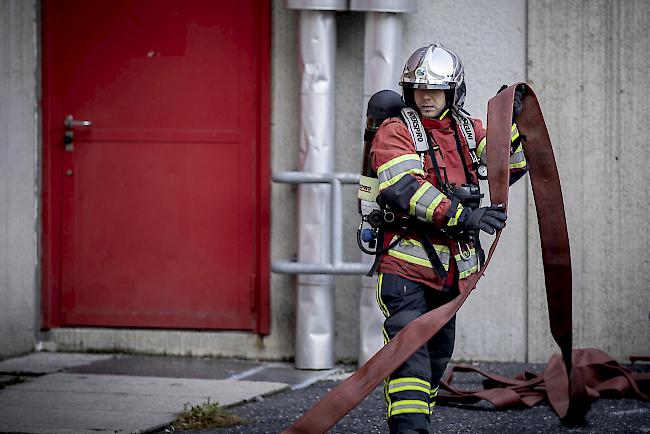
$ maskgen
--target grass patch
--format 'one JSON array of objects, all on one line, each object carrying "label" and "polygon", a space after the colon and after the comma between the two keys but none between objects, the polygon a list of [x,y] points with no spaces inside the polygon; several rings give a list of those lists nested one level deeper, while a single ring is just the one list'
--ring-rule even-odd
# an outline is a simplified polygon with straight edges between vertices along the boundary
[{"label": "grass patch", "polygon": [[212,403],[209,401],[191,407],[189,403],[184,404],[184,410],[171,425],[176,429],[196,429],[216,427],[227,427],[245,424],[249,422],[248,420],[239,416],[235,415],[220,407],[218,403]]}]

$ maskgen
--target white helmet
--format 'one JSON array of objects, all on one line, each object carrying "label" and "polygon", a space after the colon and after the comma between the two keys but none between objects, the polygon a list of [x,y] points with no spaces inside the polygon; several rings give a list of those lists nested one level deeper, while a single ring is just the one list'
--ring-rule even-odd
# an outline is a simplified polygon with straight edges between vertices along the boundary
[{"label": "white helmet", "polygon": [[460,58],[452,51],[437,43],[417,49],[409,58],[405,66],[399,84],[405,89],[443,89],[448,90],[448,105],[458,110],[462,108],[464,102],[466,90],[464,79],[464,70]]}]

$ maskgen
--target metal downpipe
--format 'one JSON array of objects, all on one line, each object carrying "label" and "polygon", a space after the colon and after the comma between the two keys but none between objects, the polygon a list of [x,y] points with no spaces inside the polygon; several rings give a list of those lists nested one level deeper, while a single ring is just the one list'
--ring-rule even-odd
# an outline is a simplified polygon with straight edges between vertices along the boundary
[{"label": "metal downpipe", "polygon": [[[334,169],[335,146],[334,139],[334,87],[336,35],[335,12],[320,10],[299,10],[299,21],[301,92],[300,171],[317,173],[332,173]],[[298,275],[297,280],[295,354],[295,367],[301,369],[327,369],[335,366],[335,320],[334,275],[315,274],[311,275]],[[298,195],[299,208],[298,225],[298,261],[308,263],[328,263],[331,256],[329,241],[331,234],[330,204],[331,186],[326,184],[304,184],[299,186]]]},{"label": "metal downpipe", "polygon": [[[363,124],[365,128],[366,110],[368,101],[373,94],[384,89],[390,89],[400,92],[398,84],[401,69],[401,39],[403,24],[402,14],[398,13],[378,12],[367,12],[365,21],[364,70]],[[383,345],[382,325],[384,318],[377,304],[376,297],[376,290],[377,278],[362,276],[359,309],[359,343],[358,362],[361,366],[374,355]],[[363,262],[367,263],[369,270],[375,257],[361,253]]]}]

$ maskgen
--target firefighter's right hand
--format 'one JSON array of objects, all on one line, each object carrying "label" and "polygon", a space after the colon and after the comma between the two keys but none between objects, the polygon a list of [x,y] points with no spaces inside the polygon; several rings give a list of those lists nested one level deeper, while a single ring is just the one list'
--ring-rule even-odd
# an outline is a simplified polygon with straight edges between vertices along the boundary
[{"label": "firefighter's right hand", "polygon": [[457,224],[462,231],[465,232],[478,229],[493,235],[496,230],[504,229],[507,216],[503,207],[498,205],[493,205],[486,207],[478,208],[473,210],[465,207],[458,218],[458,222]]}]

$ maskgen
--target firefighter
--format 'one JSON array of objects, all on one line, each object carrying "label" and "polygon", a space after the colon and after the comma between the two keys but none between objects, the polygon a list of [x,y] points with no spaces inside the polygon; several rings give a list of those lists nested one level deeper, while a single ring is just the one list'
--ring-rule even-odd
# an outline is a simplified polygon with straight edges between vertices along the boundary
[{"label": "firefighter", "polygon": [[[459,58],[454,52],[436,43],[416,50],[407,61],[400,80],[407,109],[400,118],[389,118],[382,123],[372,143],[370,161],[379,181],[379,193],[377,201],[385,213],[406,217],[418,223],[401,233],[387,226],[379,241],[385,250],[378,258],[377,302],[386,318],[382,328],[386,343],[412,320],[449,301],[458,294],[459,281],[479,271],[481,249],[478,244],[478,231],[484,231],[491,234],[505,226],[506,214],[498,205],[480,207],[479,180],[486,178],[486,132],[480,120],[468,116],[463,107],[466,90],[463,67]],[[386,380],[385,385],[388,424],[391,433],[429,433],[430,417],[435,405],[439,382],[453,352],[455,333],[455,317]],[[513,123],[510,165],[512,183],[526,172],[527,166],[516,125]],[[415,143],[423,137],[419,128],[425,129],[426,148]]]}]

